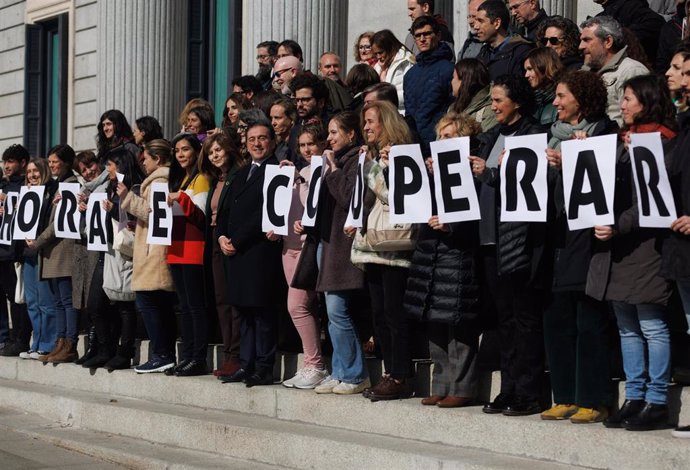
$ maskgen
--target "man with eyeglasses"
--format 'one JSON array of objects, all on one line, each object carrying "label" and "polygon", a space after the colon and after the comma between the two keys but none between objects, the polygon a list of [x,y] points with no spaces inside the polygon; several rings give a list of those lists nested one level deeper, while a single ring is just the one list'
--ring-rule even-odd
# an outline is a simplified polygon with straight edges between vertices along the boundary
[{"label": "man with eyeglasses", "polygon": [[539,0],[508,0],[508,7],[515,23],[514,31],[530,41],[535,42],[537,32],[540,26],[548,17],[544,9],[540,7]]},{"label": "man with eyeglasses", "polygon": [[479,6],[474,24],[474,28],[479,40],[485,43],[478,57],[487,66],[491,81],[502,75],[517,75],[524,76],[524,59],[528,52],[534,48],[534,44],[518,35],[510,35],[508,31],[510,18],[508,9],[502,0],[487,0]]},{"label": "man with eyeglasses", "polygon": [[292,92],[290,88],[290,84],[295,77],[302,73],[303,69],[302,62],[297,58],[293,56],[286,56],[276,60],[273,70],[273,88],[277,91],[287,96],[290,96]]},{"label": "man with eyeglasses", "polygon": [[436,140],[435,135],[435,125],[447,110],[449,105],[453,98],[451,83],[454,67],[454,53],[448,43],[441,41],[438,24],[432,16],[422,16],[414,21],[411,30],[418,48],[420,52],[416,55],[416,63],[405,75],[403,79],[403,94],[407,118],[411,119],[420,136],[422,151],[425,156],[429,155],[429,142]]},{"label": "man with eyeglasses", "polygon": [[264,90],[270,90],[272,86],[272,72],[276,57],[278,45],[277,41],[265,41],[258,44],[256,48],[256,59],[260,70],[257,72],[256,77],[260,82]]},{"label": "man with eyeglasses", "polygon": [[475,20],[478,8],[485,0],[468,0],[468,12],[467,16],[468,28],[468,36],[463,45],[461,50],[458,54],[458,60],[469,58],[476,58],[479,54],[483,45],[483,43],[478,39],[474,29]]},{"label": "man with eyeglasses", "polygon": [[238,171],[230,187],[230,205],[224,213],[218,215],[218,242],[226,260],[225,266],[228,277],[228,301],[238,313],[241,321],[240,356],[241,368],[232,375],[219,377],[224,383],[244,381],[248,387],[273,384],[273,367],[276,349],[276,320],[279,310],[277,306],[285,300],[280,298],[283,288],[281,257],[281,245],[276,242],[278,236],[269,238],[262,231],[263,185],[267,165],[278,165],[275,155],[275,133],[269,123],[253,123],[246,131],[247,149],[252,162]]},{"label": "man with eyeglasses", "polygon": [[[423,16],[432,17],[437,23],[439,28],[440,40],[449,43],[452,50],[454,44],[454,40],[452,35],[449,30],[446,20],[439,14],[434,15],[435,0],[429,0],[425,1],[417,0],[407,0],[407,8],[408,16],[412,22]],[[413,36],[412,29],[410,31],[406,37],[405,41],[405,45],[413,54],[417,55],[420,51]]]}]

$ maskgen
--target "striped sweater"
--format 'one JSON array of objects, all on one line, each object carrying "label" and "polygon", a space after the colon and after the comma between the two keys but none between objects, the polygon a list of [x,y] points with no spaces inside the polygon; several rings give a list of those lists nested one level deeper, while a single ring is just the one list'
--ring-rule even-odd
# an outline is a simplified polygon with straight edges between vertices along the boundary
[{"label": "striped sweater", "polygon": [[[203,175],[197,174],[181,194],[178,201],[181,211],[173,211],[172,243],[167,252],[167,264],[191,264],[202,265],[204,256],[205,230],[205,210],[211,182]],[[182,184],[183,188],[187,182],[186,178]]]}]

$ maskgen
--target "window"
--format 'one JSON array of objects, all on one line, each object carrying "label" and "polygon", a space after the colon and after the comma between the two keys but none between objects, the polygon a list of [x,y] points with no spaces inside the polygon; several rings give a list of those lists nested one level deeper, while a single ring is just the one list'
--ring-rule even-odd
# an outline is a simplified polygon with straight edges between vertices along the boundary
[{"label": "window", "polygon": [[37,156],[44,156],[51,146],[67,141],[67,131],[68,37],[68,14],[63,14],[51,19],[26,26],[24,117],[24,144],[31,154]]}]

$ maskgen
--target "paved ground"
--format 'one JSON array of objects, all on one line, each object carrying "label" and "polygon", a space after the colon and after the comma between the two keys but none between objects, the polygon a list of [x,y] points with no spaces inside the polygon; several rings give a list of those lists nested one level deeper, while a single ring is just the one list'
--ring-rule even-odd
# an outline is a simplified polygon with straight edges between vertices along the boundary
[{"label": "paved ground", "polygon": [[7,470],[72,469],[78,470],[95,469],[112,470],[126,468],[121,466],[101,461],[82,454],[58,447],[41,440],[27,437],[5,428],[0,430],[0,468]]}]

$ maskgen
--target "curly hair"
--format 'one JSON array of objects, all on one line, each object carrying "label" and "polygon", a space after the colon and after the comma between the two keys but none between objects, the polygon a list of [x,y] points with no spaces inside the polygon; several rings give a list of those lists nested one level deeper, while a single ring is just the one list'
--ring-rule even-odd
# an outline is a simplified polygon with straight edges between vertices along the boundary
[{"label": "curly hair", "polygon": [[534,93],[529,83],[525,77],[514,75],[502,75],[493,80],[492,87],[502,87],[505,91],[507,97],[519,106],[521,116],[532,116],[536,107],[536,103]]},{"label": "curly hair", "polygon": [[557,15],[548,18],[542,22],[537,31],[536,36],[538,44],[542,44],[546,29],[551,27],[559,29],[563,35],[563,44],[566,57],[579,55],[580,31],[576,23],[569,19],[562,16]]},{"label": "curly hair", "polygon": [[607,92],[606,87],[601,77],[596,72],[577,70],[564,73],[557,81],[557,84],[564,84],[579,104],[582,117],[591,123],[600,120],[606,116],[607,102]]},{"label": "curly hair", "polygon": [[651,75],[643,75],[634,77],[626,81],[623,85],[624,90],[630,89],[642,106],[642,111],[633,117],[635,125],[644,124],[660,124],[665,126],[670,129],[676,129],[676,110],[671,99],[669,90],[665,83],[664,77],[653,74]]},{"label": "curly hair", "polygon": [[366,38],[370,40],[370,45],[373,37],[375,33],[372,31],[368,31],[361,34],[357,37],[353,47],[353,51],[354,59],[357,63],[361,62],[361,57],[359,51],[359,45],[362,39]]},{"label": "curly hair", "polygon": [[454,125],[458,136],[468,136],[473,137],[478,135],[482,132],[481,125],[472,117],[464,113],[458,113],[454,111],[450,111],[442,117],[437,124],[435,129],[437,138],[440,138],[440,131],[449,125]]}]

